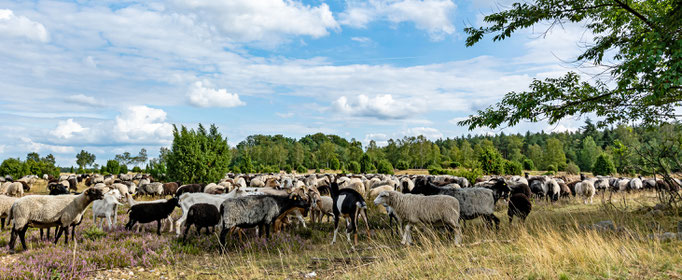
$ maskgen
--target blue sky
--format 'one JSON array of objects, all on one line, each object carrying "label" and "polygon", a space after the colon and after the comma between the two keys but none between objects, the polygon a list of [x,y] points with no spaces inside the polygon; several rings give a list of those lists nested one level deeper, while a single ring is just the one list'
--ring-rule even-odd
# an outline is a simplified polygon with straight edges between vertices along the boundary
[{"label": "blue sky", "polygon": [[319,132],[381,143],[391,138],[422,134],[432,139],[483,133],[574,130],[583,123],[578,119],[568,119],[552,126],[545,123],[525,123],[501,130],[481,129],[469,132],[455,122],[497,101],[507,92],[524,90],[532,79],[558,76],[573,69],[570,63],[591,38],[580,25],[570,23],[543,35],[546,25],[524,30],[504,42],[492,42],[488,37],[474,47],[465,48],[463,28],[469,25],[480,26],[484,15],[506,7],[510,1],[392,0],[352,1],[212,0],[172,1],[0,1],[0,85],[0,148],[0,158],[23,157],[29,152],[55,155],[59,165],[74,165],[76,153],[82,149],[96,153],[99,164],[125,151],[135,153],[144,147],[155,157],[160,147],[170,145],[172,124],[194,127],[199,123],[215,123],[233,146],[251,134],[283,134],[292,138]]}]

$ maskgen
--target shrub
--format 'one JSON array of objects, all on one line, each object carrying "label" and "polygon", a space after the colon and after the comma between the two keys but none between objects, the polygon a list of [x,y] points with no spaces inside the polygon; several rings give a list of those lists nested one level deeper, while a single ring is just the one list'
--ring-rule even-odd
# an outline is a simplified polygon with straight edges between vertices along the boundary
[{"label": "shrub", "polygon": [[613,162],[609,156],[603,153],[598,156],[592,169],[594,175],[610,175],[615,173],[616,172],[614,163]]},{"label": "shrub", "polygon": [[532,160],[527,158],[523,160],[523,169],[526,170],[535,170],[535,166]]},{"label": "shrub", "polygon": [[361,173],[361,168],[360,164],[356,161],[351,161],[348,167],[349,171],[355,174]]},{"label": "shrub", "polygon": [[169,179],[173,181],[200,183],[216,182],[223,178],[228,171],[231,155],[230,149],[227,143],[227,139],[222,136],[215,125],[211,125],[208,131],[200,123],[197,130],[188,129],[183,126],[179,129],[174,126],[173,135],[173,142],[171,148],[166,157]]},{"label": "shrub", "polygon": [[504,173],[504,161],[502,157],[496,149],[489,147],[485,147],[479,156],[479,160],[481,163],[482,170],[487,174],[495,174],[499,175]]},{"label": "shrub", "polygon": [[510,175],[522,175],[523,171],[523,169],[522,164],[516,161],[505,161],[504,166],[505,174]]},{"label": "shrub", "polygon": [[409,163],[407,161],[403,160],[399,160],[396,164],[396,168],[399,170],[405,170],[409,169]]},{"label": "shrub", "polygon": [[558,171],[556,166],[552,164],[551,164],[547,166],[547,171],[551,171],[556,172]]},{"label": "shrub", "polygon": [[124,174],[128,173],[128,167],[124,164],[125,165],[121,165],[119,171],[119,172]]},{"label": "shrub", "polygon": [[577,175],[575,174],[580,174],[580,170],[579,166],[572,162],[569,162],[565,170],[568,174]]},{"label": "shrub", "polygon": [[393,166],[392,165],[388,160],[384,159],[378,162],[377,172],[383,174],[394,174]]},{"label": "shrub", "polygon": [[142,171],[142,169],[140,167],[136,166],[134,167],[133,167],[132,171],[136,173],[141,173]]},{"label": "shrub", "polygon": [[302,174],[307,173],[307,171],[308,171],[306,167],[301,164],[299,164],[296,168],[296,172]]},{"label": "shrub", "polygon": [[318,168],[316,168],[315,171],[315,173],[320,173],[320,169]]},{"label": "shrub", "polygon": [[120,168],[118,161],[114,160],[108,160],[106,164],[106,169],[105,171],[111,174],[119,174]]},{"label": "shrub", "polygon": [[237,174],[243,173],[242,172],[239,166],[234,166],[233,168],[233,172]]},{"label": "shrub", "polygon": [[287,173],[292,173],[292,169],[291,165],[287,164],[285,166],[284,164],[283,170]]},{"label": "shrub", "polygon": [[335,157],[333,157],[330,162],[330,165],[331,169],[335,170],[339,170],[340,168],[340,164],[339,160]]}]

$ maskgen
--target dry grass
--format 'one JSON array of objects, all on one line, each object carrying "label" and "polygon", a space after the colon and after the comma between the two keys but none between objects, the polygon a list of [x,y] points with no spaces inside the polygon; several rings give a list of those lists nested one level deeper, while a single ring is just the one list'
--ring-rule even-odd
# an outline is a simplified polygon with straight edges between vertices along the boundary
[{"label": "dry grass", "polygon": [[[491,232],[478,220],[468,222],[463,231],[463,246],[452,245],[445,230],[425,228],[415,233],[415,245],[407,247],[399,245],[399,239],[387,227],[387,218],[375,207],[370,205],[371,240],[362,232],[359,245],[353,250],[342,234],[336,245],[329,245],[332,235],[332,226],[328,223],[314,225],[309,229],[294,229],[265,241],[253,237],[242,243],[233,238],[223,254],[218,248],[216,235],[198,237],[194,234],[188,242],[182,242],[167,233],[157,240],[166,246],[158,247],[165,252],[174,252],[171,265],[156,262],[139,272],[137,267],[131,268],[137,277],[158,279],[161,274],[170,279],[224,279],[303,278],[314,271],[315,278],[370,279],[396,279],[419,278],[444,279],[682,279],[682,241],[662,241],[647,239],[648,234],[676,230],[679,214],[659,216],[646,214],[655,203],[655,193],[648,192],[633,194],[617,194],[620,201],[623,195],[630,208],[627,212],[607,212],[598,198],[593,205],[585,205],[573,199],[552,204],[542,201],[534,203],[534,209],[524,225],[516,221],[510,226],[506,217],[506,207],[501,203],[496,215],[502,219],[500,232]],[[583,226],[609,219],[626,231],[618,233],[587,230]],[[111,234],[102,238],[109,244],[138,244],[128,240],[111,240]],[[45,186],[38,183],[31,192],[44,190]],[[124,207],[121,211],[121,224],[127,220]],[[5,244],[8,233],[4,231],[0,237]],[[89,209],[84,218],[91,220]],[[48,244],[43,247],[48,249],[55,245]],[[101,264],[109,268],[113,264]],[[144,234],[144,238],[155,238]],[[126,233],[133,236],[137,233]]]}]

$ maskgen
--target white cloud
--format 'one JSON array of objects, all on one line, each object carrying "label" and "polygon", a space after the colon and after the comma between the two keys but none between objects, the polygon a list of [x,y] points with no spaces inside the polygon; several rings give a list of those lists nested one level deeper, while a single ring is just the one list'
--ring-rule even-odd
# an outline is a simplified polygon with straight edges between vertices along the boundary
[{"label": "white cloud", "polygon": [[409,128],[401,133],[405,134],[403,135],[412,136],[417,136],[422,135],[427,138],[433,140],[441,138],[443,138],[443,134],[437,129],[430,127],[415,127],[413,128]]},{"label": "white cloud", "polygon": [[112,135],[118,141],[126,143],[170,143],[172,136],[172,124],[165,122],[167,113],[160,109],[152,108],[141,105],[128,107],[122,111],[120,115],[116,117]]},{"label": "white cloud", "polygon": [[235,41],[241,42],[258,41],[277,41],[284,35],[292,35],[296,36],[303,35],[316,38],[328,35],[329,30],[339,30],[339,25],[334,18],[327,4],[321,4],[317,6],[310,6],[294,0],[262,0],[258,1],[248,0],[218,1],[210,0],[197,0],[193,1],[175,1],[175,5],[179,10],[197,14],[197,19],[206,20],[209,25],[215,26],[223,33]]},{"label": "white cloud", "polygon": [[351,40],[362,43],[368,43],[373,41],[370,38],[366,37],[352,37]]},{"label": "white cloud", "polygon": [[97,64],[92,56],[87,56],[83,61],[85,65],[91,68],[97,68]]},{"label": "white cloud", "polygon": [[416,28],[427,32],[432,40],[442,40],[446,36],[454,33],[455,28],[451,21],[451,17],[454,13],[457,6],[450,0],[372,0],[367,3],[363,2],[349,2],[347,10],[340,15],[340,22],[351,27],[364,28],[370,21],[382,19],[397,24],[404,22],[410,22],[414,23]]},{"label": "white cloud", "polygon": [[33,152],[49,151],[55,153],[72,153],[76,150],[73,147],[69,146],[52,145],[35,142],[31,139],[27,137],[22,137],[20,138],[23,143],[24,148],[26,151]]},{"label": "white cloud", "polygon": [[0,36],[23,37],[33,40],[43,42],[48,42],[50,38],[48,33],[43,24],[31,20],[24,16],[16,16],[12,10],[6,9],[0,9]]},{"label": "white cloud", "polygon": [[417,104],[406,101],[408,100],[397,101],[393,99],[392,95],[388,94],[371,97],[362,94],[350,101],[346,96],[339,97],[332,105],[335,110],[340,113],[354,116],[371,117],[382,119],[399,119],[411,116],[421,110]]},{"label": "white cloud", "polygon": [[223,107],[227,108],[247,105],[240,100],[238,94],[228,93],[226,89],[214,89],[210,87],[210,83],[206,82],[196,81],[190,88],[188,95],[190,104],[199,107]]},{"label": "white cloud", "polygon": [[65,139],[71,139],[75,134],[79,134],[88,130],[89,129],[83,127],[72,119],[69,119],[65,121],[59,121],[57,127],[50,133],[58,138]]},{"label": "white cloud", "polygon": [[89,106],[100,106],[104,105],[102,103],[97,101],[94,97],[81,94],[77,94],[79,95],[72,95],[64,99],[67,101]]},{"label": "white cloud", "polygon": [[370,134],[366,134],[364,139],[362,142],[364,146],[365,146],[369,145],[370,141],[374,140],[378,147],[383,147],[387,145],[388,145],[388,141],[389,139],[388,135],[381,133],[368,133]]},{"label": "white cloud", "polygon": [[0,154],[4,153],[6,145],[0,145]]},{"label": "white cloud", "polygon": [[276,112],[275,114],[280,117],[283,118],[290,118],[294,116],[294,113],[293,112],[283,113]]}]

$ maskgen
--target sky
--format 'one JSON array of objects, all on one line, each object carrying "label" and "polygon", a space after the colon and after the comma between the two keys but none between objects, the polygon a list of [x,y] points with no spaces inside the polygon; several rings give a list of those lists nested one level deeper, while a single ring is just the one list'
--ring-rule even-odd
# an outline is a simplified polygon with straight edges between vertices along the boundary
[{"label": "sky", "polygon": [[319,132],[357,139],[366,144],[373,139],[380,145],[390,138],[421,135],[434,139],[475,134],[569,131],[578,129],[584,122],[579,118],[569,118],[557,124],[527,123],[495,130],[481,129],[469,131],[455,123],[500,100],[506,92],[526,90],[532,80],[559,76],[574,70],[572,62],[593,38],[580,23],[557,26],[546,33],[549,25],[543,24],[519,32],[506,41],[494,42],[488,36],[473,47],[465,47],[464,27],[484,25],[483,16],[510,6],[507,0],[427,0],[313,1],[287,0],[95,1],[0,1],[0,132],[0,158],[17,157],[25,159],[27,153],[53,154],[61,166],[75,165],[75,155],[82,149],[94,153],[99,164],[125,151],[135,154],[144,147],[152,157],[158,156],[158,148],[171,146],[173,125],[191,126],[216,124],[232,147],[252,134],[280,134],[296,138]]}]

